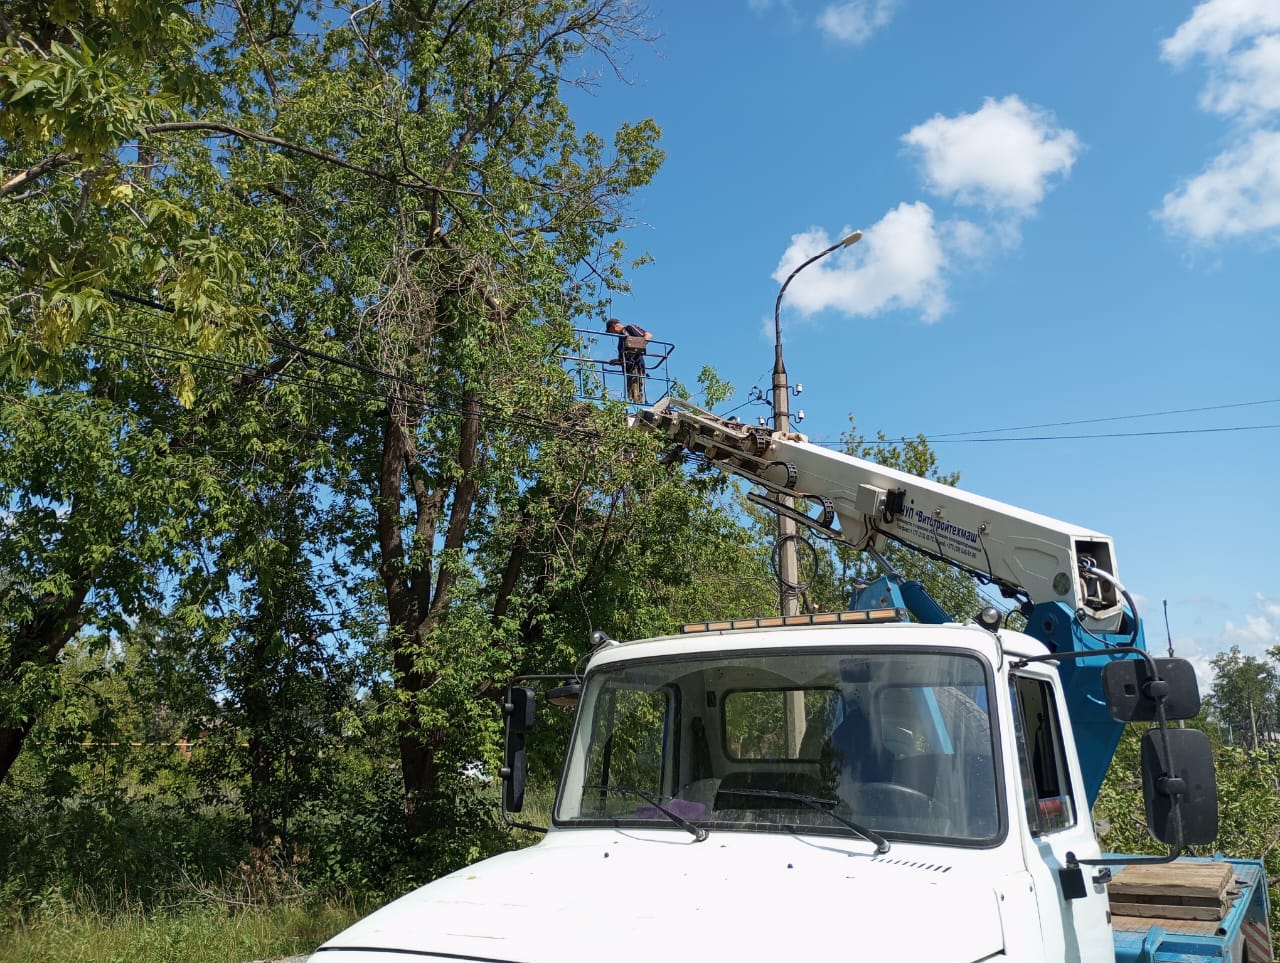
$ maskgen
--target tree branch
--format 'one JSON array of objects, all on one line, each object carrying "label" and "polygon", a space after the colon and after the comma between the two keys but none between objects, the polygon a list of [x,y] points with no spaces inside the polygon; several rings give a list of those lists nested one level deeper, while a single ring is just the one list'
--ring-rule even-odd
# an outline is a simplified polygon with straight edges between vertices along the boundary
[{"label": "tree branch", "polygon": [[[460,473],[456,486],[444,543],[445,551],[461,549],[465,541],[465,533],[479,487],[475,475],[480,438],[481,423],[479,409],[474,394],[468,394],[463,403],[458,462]],[[448,603],[450,591],[457,578],[456,572],[446,558],[439,567],[433,609],[440,610]]]},{"label": "tree branch", "polygon": [[30,181],[36,179],[44,174],[76,162],[79,158],[78,154],[57,153],[22,171],[0,185],[0,197],[9,194],[17,190]]},{"label": "tree branch", "polygon": [[206,121],[185,121],[156,124],[143,128],[144,134],[151,135],[189,131],[201,131],[229,136],[275,146],[285,150],[306,155],[323,162],[370,178],[385,183],[414,190],[426,190],[442,194],[458,195],[476,198],[482,196],[479,192],[433,185],[414,174],[415,181],[405,180],[390,173],[352,163],[336,155],[269,135],[251,131],[218,122]]}]

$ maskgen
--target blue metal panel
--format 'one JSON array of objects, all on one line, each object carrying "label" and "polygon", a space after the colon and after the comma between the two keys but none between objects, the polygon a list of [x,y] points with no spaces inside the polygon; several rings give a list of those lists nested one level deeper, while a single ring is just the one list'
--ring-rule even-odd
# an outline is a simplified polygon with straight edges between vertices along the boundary
[{"label": "blue metal panel", "polygon": [[897,582],[888,576],[881,576],[872,582],[855,590],[850,601],[850,610],[860,610],[892,607],[905,609],[906,605]]},{"label": "blue metal panel", "polygon": [[915,580],[902,580],[900,576],[886,575],[854,591],[849,607],[854,610],[894,607],[906,609],[919,621],[926,624],[942,624],[952,620],[936,601],[929,595],[923,584]]}]

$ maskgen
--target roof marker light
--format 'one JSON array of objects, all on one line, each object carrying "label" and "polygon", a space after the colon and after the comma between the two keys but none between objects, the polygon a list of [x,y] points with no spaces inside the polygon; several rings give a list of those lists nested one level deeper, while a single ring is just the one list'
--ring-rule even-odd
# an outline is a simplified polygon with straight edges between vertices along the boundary
[{"label": "roof marker light", "polygon": [[738,630],[812,626],[882,623],[907,621],[907,612],[898,608],[882,608],[876,609],[830,612],[789,616],[780,616],[690,623],[681,627],[680,632],[684,634]]}]

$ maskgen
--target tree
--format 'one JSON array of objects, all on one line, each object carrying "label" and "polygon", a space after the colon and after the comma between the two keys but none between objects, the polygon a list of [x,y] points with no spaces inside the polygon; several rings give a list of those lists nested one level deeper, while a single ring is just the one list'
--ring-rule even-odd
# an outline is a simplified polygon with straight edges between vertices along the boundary
[{"label": "tree", "polygon": [[0,505],[4,506],[4,537],[0,541],[0,570],[5,573],[0,602],[0,778],[11,768],[33,723],[58,690],[57,663],[68,642],[88,627],[102,640],[123,629],[158,597],[162,572],[181,565],[181,543],[201,517],[201,502],[211,494],[209,464],[156,425],[175,413],[162,403],[147,416],[138,416],[128,408],[157,400],[147,376],[78,352],[78,380],[55,391],[35,391],[0,380]]},{"label": "tree", "polygon": [[[651,177],[661,159],[652,121],[622,127],[611,140],[577,131],[559,94],[574,61],[588,53],[609,69],[623,44],[643,37],[643,11],[620,0],[453,2],[365,4],[334,24],[323,4],[239,4],[229,21],[214,7],[167,6],[125,38],[114,27],[133,6],[69,17],[56,5],[35,4],[6,20],[6,98],[16,107],[5,136],[20,167],[6,178],[8,237],[32,237],[34,245],[6,252],[14,314],[4,341],[15,381],[33,373],[63,392],[71,346],[85,345],[83,369],[97,364],[104,336],[134,342],[133,365],[154,363],[134,324],[172,350],[159,400],[194,409],[168,437],[212,455],[233,485],[217,494],[217,524],[191,536],[225,583],[186,577],[176,593],[192,624],[223,625],[230,651],[252,668],[240,689],[246,725],[261,701],[262,645],[276,609],[229,603],[236,525],[266,523],[236,486],[249,482],[282,506],[251,452],[229,452],[217,442],[218,419],[246,409],[210,406],[199,366],[228,362],[271,395],[299,373],[317,386],[298,431],[267,459],[273,479],[328,448],[327,480],[297,476],[340,508],[349,590],[384,608],[383,648],[399,735],[409,829],[423,836],[454,768],[493,736],[480,711],[517,655],[519,632],[543,632],[556,593],[605,576],[615,531],[636,530],[625,514],[650,495],[600,466],[625,446],[611,415],[570,425],[572,390],[554,362],[575,316],[597,314],[609,289],[621,287],[621,247],[609,241],[626,222],[622,201]],[[253,591],[281,583],[282,562],[260,551]],[[567,525],[589,519],[599,526],[590,554],[582,539],[563,539]],[[604,460],[585,475],[578,470],[585,440]],[[265,339],[235,326],[259,315],[270,320]],[[206,510],[207,491],[188,506],[190,518]],[[95,128],[93,103],[111,119]],[[21,491],[30,474],[16,472],[13,491]],[[133,221],[148,229],[127,243]],[[134,404],[143,424],[154,412]]]},{"label": "tree", "polygon": [[[208,352],[253,332],[254,306],[242,298],[245,261],[217,224],[202,218],[198,198],[171,190],[171,165],[196,158],[180,141],[173,155],[168,147],[184,136],[191,117],[214,111],[219,94],[217,80],[199,67],[213,31],[203,17],[207,7],[173,0],[110,0],[92,5],[33,1],[7,5],[0,26],[0,220],[0,369],[18,377],[34,374],[55,383],[64,375],[69,347],[79,344],[91,328],[104,333],[130,321],[129,305],[118,293],[148,292],[171,306],[170,327]],[[178,393],[191,402],[191,368],[181,365]]]},{"label": "tree", "polygon": [[1210,661],[1214,671],[1214,680],[1210,695],[1213,714],[1218,723],[1227,727],[1235,741],[1249,745],[1255,753],[1259,750],[1260,739],[1265,736],[1273,738],[1280,728],[1280,659],[1276,650],[1272,649],[1271,658],[1274,663],[1243,654],[1236,645],[1229,652],[1219,653]]}]

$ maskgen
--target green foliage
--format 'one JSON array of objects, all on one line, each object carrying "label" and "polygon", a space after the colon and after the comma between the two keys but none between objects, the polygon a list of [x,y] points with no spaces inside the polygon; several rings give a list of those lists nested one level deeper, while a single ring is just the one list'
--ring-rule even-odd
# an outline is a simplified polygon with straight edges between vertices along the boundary
[{"label": "green foliage", "polygon": [[[63,354],[95,331],[109,331],[128,321],[128,304],[117,293],[146,294],[171,306],[172,328],[203,352],[232,345],[245,333],[253,337],[257,313],[245,294],[243,256],[220,226],[204,220],[200,198],[183,189],[179,168],[203,164],[203,179],[215,176],[216,157],[150,143],[150,135],[172,119],[205,112],[216,98],[217,80],[199,70],[198,51],[213,34],[198,12],[177,1],[111,0],[85,4],[37,1],[11,5],[0,46],[0,156],[4,157],[0,199],[0,372],[19,379],[34,374],[54,384],[66,377]],[[184,364],[174,390],[186,405],[194,402],[191,367]]]},{"label": "green foliage", "polygon": [[1238,646],[1233,646],[1230,651],[1218,654],[1210,661],[1214,671],[1214,683],[1209,697],[1213,716],[1221,725],[1229,728],[1236,742],[1250,745],[1257,753],[1264,738],[1280,733],[1280,646],[1272,647],[1266,660],[1242,654]]},{"label": "green foliage", "polygon": [[[1271,928],[1274,940],[1280,933],[1280,887],[1273,882],[1280,878],[1280,755],[1265,748],[1259,753],[1240,746],[1223,745],[1220,728],[1204,715],[1189,724],[1205,731],[1213,744],[1219,803],[1219,835],[1213,845],[1193,854],[1206,856],[1218,851],[1237,857],[1263,860],[1270,881]],[[1147,833],[1141,780],[1140,749],[1142,727],[1130,725],[1125,731],[1092,812],[1105,852],[1162,854],[1168,851]]]},{"label": "green foliage", "polygon": [[[623,280],[628,199],[661,165],[658,125],[644,118],[605,133],[577,128],[560,95],[582,56],[611,58],[645,36],[642,15],[622,0],[434,4],[423,12],[384,2],[345,18],[320,5],[201,5],[104,0],[87,6],[33,0],[0,19],[0,144],[4,160],[0,213],[0,501],[15,537],[4,539],[0,614],[0,776],[25,747],[44,792],[94,812],[116,806],[207,807],[243,814],[236,844],[305,846],[314,882],[368,888],[400,874],[431,875],[504,845],[490,808],[457,774],[478,760],[496,760],[498,682],[525,665],[577,661],[590,626],[633,606],[636,629],[673,625],[669,602],[694,583],[679,526],[728,531],[622,423],[620,411],[581,413],[558,362],[576,318],[598,315]],[[95,773],[97,746],[111,742],[112,771]],[[192,750],[178,762],[161,747],[186,740]],[[370,753],[368,772],[352,761],[352,744]],[[654,554],[626,580],[618,568]]]}]

